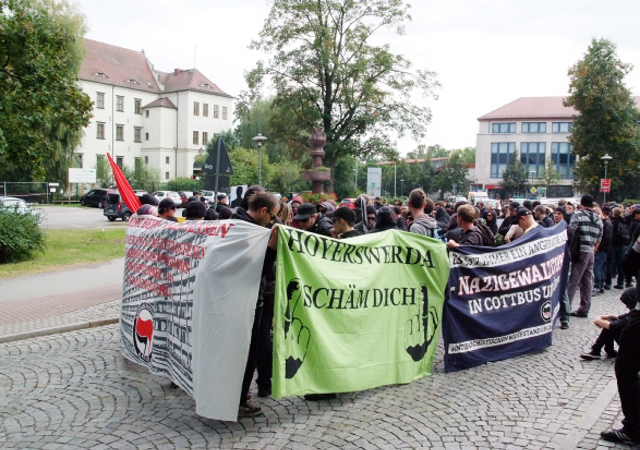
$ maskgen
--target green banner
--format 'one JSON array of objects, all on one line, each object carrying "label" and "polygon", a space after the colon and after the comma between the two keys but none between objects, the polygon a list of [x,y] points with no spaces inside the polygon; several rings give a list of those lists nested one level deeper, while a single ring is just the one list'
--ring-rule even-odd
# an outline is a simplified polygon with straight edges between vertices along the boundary
[{"label": "green banner", "polygon": [[384,385],[408,383],[430,373],[441,321],[445,289],[449,272],[449,263],[445,245],[440,241],[415,234],[395,230],[369,234],[345,240],[338,240],[283,226],[279,228],[274,323],[273,394],[275,398],[313,393],[333,393],[357,391]]}]

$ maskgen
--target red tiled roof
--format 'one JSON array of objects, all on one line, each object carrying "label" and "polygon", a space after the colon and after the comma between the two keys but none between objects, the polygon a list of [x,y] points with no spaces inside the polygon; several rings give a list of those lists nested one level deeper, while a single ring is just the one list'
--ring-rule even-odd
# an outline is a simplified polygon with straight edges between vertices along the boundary
[{"label": "red tiled roof", "polygon": [[217,87],[217,85],[206,78],[201,72],[196,69],[182,70],[176,69],[171,73],[158,72],[162,84],[164,84],[167,92],[187,90],[190,90],[219,95],[228,97],[232,97]]},{"label": "red tiled roof", "polygon": [[[86,56],[79,76],[81,80],[92,81],[158,93],[189,90],[233,98],[223,91],[196,69],[182,70],[177,69],[170,73],[153,71],[143,52],[130,50],[85,38]],[[156,79],[156,73],[163,87],[161,87]]]},{"label": "red tiled roof", "polygon": [[162,97],[155,100],[147,105],[143,106],[143,108],[163,107],[168,108],[177,109],[177,108],[170,99],[169,99],[165,97]]},{"label": "red tiled roof", "polygon": [[151,92],[159,92],[160,90],[154,75],[142,52],[138,52],[87,39],[85,39],[86,54],[79,77],[81,80],[92,81],[131,88]]},{"label": "red tiled roof", "polygon": [[[477,119],[480,121],[494,120],[525,119],[567,119],[572,120],[573,116],[578,113],[573,107],[566,107],[562,104],[565,97],[522,97],[482,116]],[[640,97],[634,97],[637,106],[640,106]]]}]

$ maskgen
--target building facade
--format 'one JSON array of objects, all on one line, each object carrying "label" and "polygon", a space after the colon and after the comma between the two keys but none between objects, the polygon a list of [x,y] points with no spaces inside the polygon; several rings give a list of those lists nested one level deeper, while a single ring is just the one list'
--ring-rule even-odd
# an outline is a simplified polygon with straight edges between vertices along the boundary
[{"label": "building facade", "polygon": [[220,89],[196,69],[182,70],[177,68],[172,72],[158,72],[145,56],[144,51],[138,52],[86,39],[86,55],[78,82],[94,103],[93,117],[85,132],[81,147],[76,150],[80,168],[96,168],[99,158],[105,158],[108,152],[119,165],[132,168],[144,166],[155,169],[159,172],[161,181],[191,176],[196,155],[203,153],[207,143],[214,135],[232,129],[233,97]]}]

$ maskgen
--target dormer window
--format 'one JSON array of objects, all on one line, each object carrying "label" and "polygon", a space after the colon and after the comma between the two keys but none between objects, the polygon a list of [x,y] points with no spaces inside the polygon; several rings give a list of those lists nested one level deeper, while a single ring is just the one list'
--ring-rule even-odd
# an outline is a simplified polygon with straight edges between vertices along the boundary
[{"label": "dormer window", "polygon": [[128,83],[139,84],[136,80],[132,79],[129,79],[125,81]]},{"label": "dormer window", "polygon": [[213,86],[211,86],[211,85],[207,83],[202,83],[204,84],[199,85],[200,87],[213,88]]},{"label": "dormer window", "polygon": [[99,72],[97,72],[92,75],[97,76],[105,78],[109,78],[105,73]]}]

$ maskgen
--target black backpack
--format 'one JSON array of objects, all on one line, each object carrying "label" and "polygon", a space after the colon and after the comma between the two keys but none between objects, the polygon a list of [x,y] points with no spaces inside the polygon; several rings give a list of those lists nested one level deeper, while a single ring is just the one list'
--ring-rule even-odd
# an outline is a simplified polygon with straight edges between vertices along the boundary
[{"label": "black backpack", "polygon": [[494,247],[496,246],[496,242],[495,237],[493,233],[489,227],[481,223],[476,223],[475,227],[476,226],[482,235],[483,246]]},{"label": "black backpack", "polygon": [[615,220],[614,230],[612,242],[613,246],[627,245],[630,241],[631,237],[629,227],[623,220]]}]

